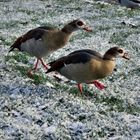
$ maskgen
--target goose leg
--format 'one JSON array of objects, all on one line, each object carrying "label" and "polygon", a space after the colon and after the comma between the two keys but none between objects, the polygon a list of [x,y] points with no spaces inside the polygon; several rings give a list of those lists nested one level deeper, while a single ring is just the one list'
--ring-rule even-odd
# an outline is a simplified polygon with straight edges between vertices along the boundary
[{"label": "goose leg", "polygon": [[48,70],[48,68],[49,66],[45,64],[46,63],[42,60],[44,59],[39,58],[41,59],[39,59],[41,63],[46,70]]},{"label": "goose leg", "polygon": [[36,71],[37,70],[38,62],[39,64],[39,60],[38,58],[33,69],[29,70],[28,73],[29,76],[32,76],[32,71]]},{"label": "goose leg", "polygon": [[106,86],[98,81],[96,80],[94,80],[93,83],[99,90],[104,90],[102,89],[106,88]]},{"label": "goose leg", "polygon": [[98,81],[96,80],[95,80],[91,82],[86,83],[89,84],[93,84],[100,90],[102,90],[107,87]]},{"label": "goose leg", "polygon": [[82,88],[82,84],[77,84],[79,90],[82,95],[83,89]]}]

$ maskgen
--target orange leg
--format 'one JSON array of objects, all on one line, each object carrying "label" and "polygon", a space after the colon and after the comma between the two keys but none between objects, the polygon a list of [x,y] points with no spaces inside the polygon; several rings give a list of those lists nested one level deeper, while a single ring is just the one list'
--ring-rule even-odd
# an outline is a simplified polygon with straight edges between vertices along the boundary
[{"label": "orange leg", "polygon": [[32,71],[36,71],[38,66],[40,60],[41,63],[45,68],[46,69],[48,70],[48,65],[45,64],[43,60],[44,59],[39,58],[41,59],[37,58],[37,60],[33,69],[29,70],[28,74],[31,78],[33,74],[32,75]]},{"label": "orange leg", "polygon": [[100,81],[94,80],[92,83],[100,90],[104,90],[102,89],[106,88],[106,86],[99,82]]},{"label": "orange leg", "polygon": [[48,65],[46,65],[44,61],[42,60],[44,59],[39,58],[41,59],[39,59],[41,63],[45,68],[47,71],[48,69]]},{"label": "orange leg", "polygon": [[77,84],[79,90],[82,95],[83,89],[82,88],[82,84]]},{"label": "orange leg", "polygon": [[36,71],[37,70],[38,62],[39,64],[39,60],[38,58],[33,69],[29,70],[28,75],[31,76],[32,76],[32,71]]}]

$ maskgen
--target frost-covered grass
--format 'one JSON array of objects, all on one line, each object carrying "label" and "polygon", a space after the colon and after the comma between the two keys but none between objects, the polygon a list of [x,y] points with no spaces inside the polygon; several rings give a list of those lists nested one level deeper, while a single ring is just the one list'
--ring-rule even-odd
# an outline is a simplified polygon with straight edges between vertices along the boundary
[{"label": "frost-covered grass", "polygon": [[[54,139],[52,140],[58,139],[91,140],[95,139],[122,140],[140,139],[140,85],[140,62],[139,58],[140,54],[140,10],[132,10],[119,6],[116,1],[104,0],[110,3],[105,3],[100,1],[86,0],[75,1],[75,0],[20,0],[6,0],[0,3],[0,59],[0,115],[0,139],[32,139],[30,140],[39,139],[45,140]],[[83,84],[84,90],[83,95],[80,94],[75,84],[67,79],[57,80],[53,77],[53,73],[46,75],[44,70],[41,66],[32,78],[28,77],[27,72],[33,66],[35,58],[31,57],[27,54],[17,52],[8,53],[9,48],[18,36],[19,36],[31,29],[40,26],[48,25],[60,28],[64,26],[64,24],[76,18],[82,18],[93,28],[93,32],[89,33],[80,31],[76,32],[67,45],[63,48],[55,52],[45,59],[46,62],[56,59],[78,49],[88,48],[96,50],[103,53],[109,48],[115,45],[118,45],[129,51],[131,59],[129,62],[121,59],[117,59],[117,64],[116,69],[111,76],[101,80],[107,87],[104,91],[100,91],[92,85]]]}]

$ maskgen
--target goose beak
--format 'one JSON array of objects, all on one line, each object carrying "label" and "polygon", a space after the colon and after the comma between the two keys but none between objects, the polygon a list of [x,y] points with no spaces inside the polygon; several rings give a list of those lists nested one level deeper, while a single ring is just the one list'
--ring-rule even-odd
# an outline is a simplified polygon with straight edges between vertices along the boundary
[{"label": "goose beak", "polygon": [[83,28],[83,30],[87,31],[88,32],[92,32],[92,29],[89,27],[85,25]]},{"label": "goose beak", "polygon": [[128,55],[128,53],[124,53],[124,55],[122,57],[128,60],[130,59]]}]

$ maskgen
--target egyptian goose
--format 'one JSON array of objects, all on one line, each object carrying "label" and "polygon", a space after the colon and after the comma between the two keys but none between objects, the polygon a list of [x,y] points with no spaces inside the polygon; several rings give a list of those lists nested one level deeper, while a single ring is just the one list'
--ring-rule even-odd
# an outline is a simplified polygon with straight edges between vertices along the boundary
[{"label": "egyptian goose", "polygon": [[140,8],[140,1],[138,0],[118,0],[121,5],[127,7],[128,8],[132,8],[132,9],[136,8]]},{"label": "egyptian goose", "polygon": [[91,32],[92,30],[87,26],[85,22],[79,19],[76,19],[64,26],[61,30],[50,27],[45,27],[47,26],[41,27],[39,27],[31,30],[26,33],[18,38],[10,48],[9,52],[13,51],[15,48],[21,51],[29,53],[31,56],[35,56],[37,59],[37,61],[33,69],[29,71],[29,74],[31,74],[32,70],[37,70],[37,68],[39,61],[40,61],[43,66],[47,69],[48,69],[48,67],[44,62],[42,58],[42,57],[46,56],[60,48],[64,47],[67,43],[71,37],[73,32],[81,29],[86,31]]},{"label": "egyptian goose", "polygon": [[95,51],[87,49],[79,50],[73,52],[68,55],[58,59],[58,60],[51,62],[48,64],[52,67],[45,73],[53,72],[51,71],[57,71],[62,75],[71,80],[73,80],[77,82],[78,83],[78,87],[81,93],[82,93],[82,84],[80,83],[94,84],[97,88],[102,89],[105,87],[105,86],[97,81],[97,79],[100,79],[105,77],[112,73],[115,67],[115,58],[118,57],[122,57],[126,59],[129,59],[128,55],[122,48],[116,47],[112,47],[114,48],[111,48],[103,55]]}]

